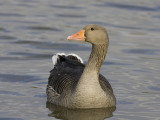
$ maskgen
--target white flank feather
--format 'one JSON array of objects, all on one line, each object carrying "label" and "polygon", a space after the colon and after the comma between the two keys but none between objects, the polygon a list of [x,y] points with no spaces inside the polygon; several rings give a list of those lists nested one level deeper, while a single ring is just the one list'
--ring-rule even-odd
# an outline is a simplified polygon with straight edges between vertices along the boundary
[{"label": "white flank feather", "polygon": [[82,58],[77,55],[78,54],[71,53],[69,54],[67,54],[67,56],[72,55],[70,56],[74,56],[79,59],[82,64],[83,62]]},{"label": "white flank feather", "polygon": [[66,54],[64,53],[57,53],[57,54],[52,56],[53,68],[57,63],[58,58],[59,59],[58,55],[63,56],[63,55],[66,56]]},{"label": "white flank feather", "polygon": [[82,58],[81,58],[77,55],[73,53],[67,54],[67,55],[64,53],[57,53],[57,54],[52,56],[52,59],[53,67],[57,64],[57,60],[60,58],[57,56],[61,55],[59,56],[70,56],[68,55],[74,56],[78,59],[79,59],[82,64],[83,62]]}]

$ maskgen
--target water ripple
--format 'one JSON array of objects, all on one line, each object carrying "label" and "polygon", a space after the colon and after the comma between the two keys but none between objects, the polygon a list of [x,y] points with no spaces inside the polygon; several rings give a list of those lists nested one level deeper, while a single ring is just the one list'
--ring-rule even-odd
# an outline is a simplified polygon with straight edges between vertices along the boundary
[{"label": "water ripple", "polygon": [[26,28],[34,30],[43,30],[56,31],[60,32],[64,30],[56,28],[44,26],[28,26],[30,27],[26,27]]},{"label": "water ripple", "polygon": [[74,18],[85,18],[86,16],[85,15],[81,15],[71,14],[56,14],[57,17],[63,17],[67,18],[65,17]]},{"label": "water ripple", "polygon": [[7,32],[11,32],[6,29],[2,27],[0,27],[0,31]]},{"label": "water ripple", "polygon": [[20,75],[6,74],[0,74],[0,81],[3,82],[22,82],[23,83],[36,81],[41,80],[39,77],[28,75]]},{"label": "water ripple", "polygon": [[25,16],[17,13],[0,13],[0,16],[9,17],[23,17]]},{"label": "water ripple", "polygon": [[20,44],[27,44],[31,46],[32,47],[39,49],[46,49],[61,50],[70,51],[69,47],[70,48],[75,51],[82,51],[89,50],[89,48],[83,45],[75,44],[71,43],[73,44],[65,43],[59,43],[45,42],[37,41],[23,40],[24,41],[19,41],[13,42],[11,43]]},{"label": "water ripple", "polygon": [[0,31],[4,31],[5,29],[1,27],[0,26]]},{"label": "water ripple", "polygon": [[84,24],[97,24],[108,27],[108,26],[118,28],[130,29],[135,30],[140,30],[153,31],[151,32],[156,31],[154,32],[159,31],[160,31],[160,28],[146,28],[142,27],[130,26],[118,25],[110,23],[95,21],[82,21],[79,23]]},{"label": "water ripple", "polygon": [[129,104],[134,104],[132,102],[126,101],[118,101],[118,104],[126,104],[124,105]]},{"label": "water ripple", "polygon": [[0,94],[5,94],[6,96],[6,94],[18,96],[26,96],[22,94],[17,92],[7,91],[0,91]]},{"label": "water ripple", "polygon": [[155,91],[160,91],[160,87],[154,86],[149,86],[148,88]]},{"label": "water ripple", "polygon": [[94,6],[103,7],[113,7],[121,9],[133,10],[138,11],[153,11],[151,12],[156,11],[156,12],[160,11],[160,6],[155,7],[153,8],[145,6],[135,5],[130,5],[119,3],[108,2],[104,2],[103,4],[96,5]]},{"label": "water ripple", "polygon": [[42,98],[46,98],[46,94],[42,94],[44,95],[36,95],[33,97]]},{"label": "water ripple", "polygon": [[152,55],[158,55],[160,50],[160,49],[124,49],[126,50],[122,50],[122,52],[126,53],[139,54]]},{"label": "water ripple", "polygon": [[16,37],[8,36],[2,35],[4,36],[0,36],[0,39],[4,40],[5,39],[9,40],[10,39],[16,39]]},{"label": "water ripple", "polygon": [[50,5],[50,7],[63,9],[83,9],[83,7],[76,6],[72,6],[60,5]]},{"label": "water ripple", "polygon": [[25,119],[19,118],[0,118],[0,120],[23,120]]},{"label": "water ripple", "polygon": [[127,65],[127,66],[132,64],[125,63],[121,63],[110,61],[108,61],[103,63],[106,65]]},{"label": "water ripple", "polygon": [[[28,53],[24,52],[11,52],[8,54],[13,55],[18,55],[22,57],[18,58],[19,60],[31,60],[44,59],[50,58],[53,56],[49,54],[42,54],[32,53],[26,52]],[[14,59],[15,58],[13,57],[8,57],[9,58],[7,59],[7,57],[2,59],[5,60],[10,60],[12,59],[10,58]],[[18,57],[15,57],[16,60],[17,58]],[[1,57],[0,56],[0,58],[1,58]]]},{"label": "water ripple", "polygon": [[[16,20],[12,20],[8,19],[7,21],[6,19],[6,22],[19,23],[23,23],[32,24],[36,25],[34,24],[39,24],[41,22],[37,21],[32,21],[20,20],[21,19]],[[23,28],[23,27],[22,26],[22,28]],[[26,28],[26,27],[25,26],[25,28]]]}]

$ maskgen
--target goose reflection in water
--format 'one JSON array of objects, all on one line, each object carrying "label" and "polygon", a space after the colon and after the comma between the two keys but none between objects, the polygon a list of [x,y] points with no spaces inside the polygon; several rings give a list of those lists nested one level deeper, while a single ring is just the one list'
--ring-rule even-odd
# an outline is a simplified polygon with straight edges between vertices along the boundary
[{"label": "goose reflection in water", "polygon": [[116,109],[116,107],[105,108],[91,109],[70,109],[63,107],[58,106],[53,104],[49,102],[46,102],[46,106],[51,112],[51,113],[47,115],[50,117],[54,117],[58,119],[67,120],[104,120],[105,118],[109,118],[113,116],[113,114],[112,114]]}]

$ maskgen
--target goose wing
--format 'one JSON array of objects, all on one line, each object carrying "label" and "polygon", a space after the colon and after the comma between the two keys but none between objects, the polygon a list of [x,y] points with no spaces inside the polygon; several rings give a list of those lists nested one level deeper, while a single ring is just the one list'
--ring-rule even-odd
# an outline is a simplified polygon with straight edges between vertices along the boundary
[{"label": "goose wing", "polygon": [[52,60],[56,60],[57,61],[53,61],[54,67],[50,72],[50,75],[48,79],[47,91],[47,95],[56,96],[62,95],[69,94],[73,88],[72,87],[76,86],[76,84],[80,78],[81,75],[83,71],[85,66],[84,65],[82,59],[79,59],[81,58],[76,56],[78,55],[72,54],[67,55],[61,54],[56,54],[56,56],[53,56]]}]

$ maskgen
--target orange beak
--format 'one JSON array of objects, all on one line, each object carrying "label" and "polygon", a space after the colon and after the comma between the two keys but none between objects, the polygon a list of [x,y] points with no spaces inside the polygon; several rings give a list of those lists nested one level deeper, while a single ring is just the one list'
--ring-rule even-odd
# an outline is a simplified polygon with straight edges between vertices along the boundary
[{"label": "orange beak", "polygon": [[85,30],[82,29],[82,30],[72,35],[67,37],[67,40],[82,41],[85,41],[85,35],[84,37]]}]

